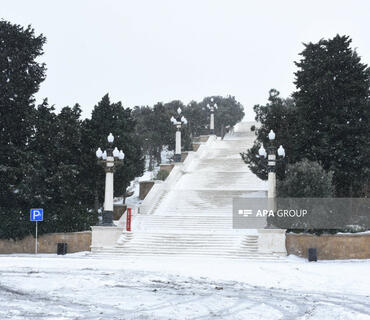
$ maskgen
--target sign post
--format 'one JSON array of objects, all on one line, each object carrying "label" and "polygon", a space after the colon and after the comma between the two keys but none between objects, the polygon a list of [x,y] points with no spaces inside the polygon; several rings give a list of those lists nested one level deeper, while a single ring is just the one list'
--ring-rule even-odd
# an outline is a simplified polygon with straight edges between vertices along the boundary
[{"label": "sign post", "polygon": [[38,252],[38,221],[43,221],[43,209],[39,208],[37,209],[31,209],[30,212],[30,221],[32,221],[36,222],[35,239],[35,254],[39,253]]},{"label": "sign post", "polygon": [[36,224],[35,239],[35,254],[39,253],[38,252],[38,223],[36,220]]}]

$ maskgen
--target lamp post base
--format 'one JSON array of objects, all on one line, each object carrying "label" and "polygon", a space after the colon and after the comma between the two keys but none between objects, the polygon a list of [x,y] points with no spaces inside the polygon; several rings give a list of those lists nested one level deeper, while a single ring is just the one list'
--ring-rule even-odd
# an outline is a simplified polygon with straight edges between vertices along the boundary
[{"label": "lamp post base", "polygon": [[113,221],[113,211],[104,211],[102,215],[102,220],[100,224],[100,226],[114,226]]},{"label": "lamp post base", "polygon": [[181,162],[181,154],[175,154],[174,157],[174,161],[177,162]]},{"label": "lamp post base", "polygon": [[214,129],[210,129],[210,135],[214,135]]}]

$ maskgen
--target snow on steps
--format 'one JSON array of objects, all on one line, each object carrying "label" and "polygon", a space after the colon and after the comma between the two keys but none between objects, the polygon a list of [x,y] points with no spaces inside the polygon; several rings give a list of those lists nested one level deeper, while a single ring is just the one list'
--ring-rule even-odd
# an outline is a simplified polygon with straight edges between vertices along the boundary
[{"label": "snow on steps", "polygon": [[232,220],[230,216],[204,216],[206,215],[198,216],[160,215],[135,215],[132,225],[134,232],[146,232],[144,231],[176,233],[180,231],[203,233],[202,232],[208,233],[217,231],[226,233],[232,231]]},{"label": "snow on steps", "polygon": [[140,207],[140,213],[145,214],[153,214],[156,210],[158,206],[166,195],[168,191],[173,189],[176,184],[180,179],[184,173],[188,171],[188,169],[194,160],[198,159],[203,156],[206,152],[209,145],[215,140],[215,136],[211,136],[206,143],[202,143],[196,152],[189,152],[187,157],[183,163],[176,163],[169,175],[164,182],[160,181],[156,181],[156,182],[142,203]]},{"label": "snow on steps", "polygon": [[278,255],[258,252],[258,235],[236,235],[220,233],[212,234],[170,233],[159,233],[137,232],[133,233],[125,232],[123,234],[115,247],[94,250],[95,254],[134,256],[158,256],[174,255],[179,256],[202,256],[215,257],[236,258],[271,259],[279,259]]},{"label": "snow on steps", "polygon": [[154,211],[156,215],[163,215],[170,216],[168,215],[195,216],[215,216],[213,215],[227,216],[231,219],[232,213],[232,199],[235,197],[261,197],[265,196],[265,191],[218,190],[181,190],[175,189],[170,191],[166,191],[162,196],[161,201],[156,206]]},{"label": "snow on steps", "polygon": [[146,197],[139,210],[132,218],[132,232],[123,232],[114,247],[92,248],[93,254],[116,256],[172,256],[221,257],[237,259],[277,259],[283,255],[268,253],[264,249],[260,249],[260,236],[257,230],[232,230],[232,198],[237,197],[266,197],[267,184],[250,172],[249,167],[241,160],[240,153],[253,145],[254,135],[249,129],[252,123],[240,123],[236,129],[234,135],[225,136],[225,140],[217,140],[215,136],[210,136],[207,142],[201,144],[196,152],[190,152],[184,163],[176,164],[170,174],[165,181],[156,183]]}]

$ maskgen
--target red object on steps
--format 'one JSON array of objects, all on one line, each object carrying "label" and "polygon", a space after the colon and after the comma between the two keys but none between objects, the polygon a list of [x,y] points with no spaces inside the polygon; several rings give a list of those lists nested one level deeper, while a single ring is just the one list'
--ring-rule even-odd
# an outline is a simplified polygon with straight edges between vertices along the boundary
[{"label": "red object on steps", "polygon": [[127,231],[131,231],[131,208],[127,208],[127,216],[126,229]]}]

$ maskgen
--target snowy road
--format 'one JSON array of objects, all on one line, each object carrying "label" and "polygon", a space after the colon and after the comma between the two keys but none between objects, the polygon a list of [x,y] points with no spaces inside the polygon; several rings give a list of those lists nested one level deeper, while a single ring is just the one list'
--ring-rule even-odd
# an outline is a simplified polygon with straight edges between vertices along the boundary
[{"label": "snowy road", "polygon": [[369,277],[370,261],[349,261],[308,263],[301,259],[288,259],[284,262],[263,262],[245,261],[170,259],[117,259],[109,260],[78,255],[70,255],[63,257],[52,255],[42,255],[38,257],[26,256],[0,256],[0,319],[256,319],[370,319],[370,282]]}]

